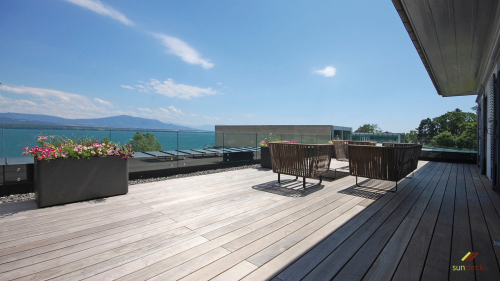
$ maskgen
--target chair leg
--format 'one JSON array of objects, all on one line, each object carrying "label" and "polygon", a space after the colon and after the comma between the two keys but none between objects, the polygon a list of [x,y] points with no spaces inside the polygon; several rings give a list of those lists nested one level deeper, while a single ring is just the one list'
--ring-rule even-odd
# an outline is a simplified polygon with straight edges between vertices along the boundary
[{"label": "chair leg", "polygon": [[298,176],[296,176],[295,180],[298,180]]},{"label": "chair leg", "polygon": [[303,188],[305,189],[306,180],[304,176],[303,179]]},{"label": "chair leg", "polygon": [[323,183],[322,182],[322,175],[320,176],[320,180],[319,184]]},{"label": "chair leg", "polygon": [[395,190],[392,190],[390,191],[394,193],[397,192],[398,183],[396,180],[396,183]]},{"label": "chair leg", "polygon": [[278,184],[280,184],[280,173],[278,173]]},{"label": "chair leg", "polygon": [[336,170],[338,169],[334,169],[334,179],[336,179]]},{"label": "chair leg", "polygon": [[356,175],[356,186],[360,187],[359,186],[358,181],[358,177]]}]

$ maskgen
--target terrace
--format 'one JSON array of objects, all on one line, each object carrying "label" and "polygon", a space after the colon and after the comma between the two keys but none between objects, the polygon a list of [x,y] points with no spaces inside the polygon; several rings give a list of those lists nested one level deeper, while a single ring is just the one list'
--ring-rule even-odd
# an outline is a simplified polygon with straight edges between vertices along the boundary
[{"label": "terrace", "polygon": [[[397,193],[387,192],[395,183],[361,178],[362,187],[355,187],[355,178],[344,174],[336,179],[326,178],[320,186],[316,179],[308,180],[308,187],[304,192],[301,181],[292,181],[293,177],[282,176],[282,185],[277,185],[277,175],[267,169],[247,169],[131,186],[127,195],[42,209],[37,209],[33,201],[1,204],[0,255],[0,280],[82,280],[143,280],[147,279],[168,280],[267,280],[331,280],[499,280],[500,248],[493,246],[500,238],[500,196],[491,189],[489,180],[479,172],[476,165],[421,161],[414,177],[401,180]],[[482,266],[483,271],[454,271],[452,266]],[[472,261],[461,261],[466,254],[473,251],[479,253]],[[332,168],[346,165],[332,160]]]}]

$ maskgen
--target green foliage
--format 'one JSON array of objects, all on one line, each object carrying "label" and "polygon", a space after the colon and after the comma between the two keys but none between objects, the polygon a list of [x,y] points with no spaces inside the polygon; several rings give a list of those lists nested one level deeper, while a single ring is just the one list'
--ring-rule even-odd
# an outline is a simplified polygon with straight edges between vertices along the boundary
[{"label": "green foliage", "polygon": [[417,143],[417,136],[418,132],[415,130],[410,130],[410,132],[405,134],[405,142],[408,143]]},{"label": "green foliage", "polygon": [[456,138],[455,143],[456,141],[456,146],[461,149],[467,148],[468,149],[472,149],[476,148],[477,136],[477,122],[472,122],[467,124],[465,129],[463,133],[458,137]]},{"label": "green foliage", "polygon": [[[433,118],[422,119],[417,129],[416,142],[426,145],[436,146],[449,148],[470,149],[476,149],[477,123],[477,114],[476,116],[477,106],[471,108],[474,112],[463,112],[458,108],[453,111],[450,111],[440,116]],[[411,132],[405,135],[407,143],[413,136]]]},{"label": "green foliage", "polygon": [[358,133],[381,133],[382,131],[382,129],[376,124],[364,124],[364,125],[359,127],[355,132]]},{"label": "green foliage", "polygon": [[419,126],[420,127],[416,128],[417,132],[417,137],[419,142],[426,144],[428,140],[432,139],[437,133],[436,127],[432,120],[433,119],[427,118],[421,121]]},{"label": "green foliage", "polygon": [[450,132],[446,131],[439,134],[434,137],[433,138],[430,144],[432,145],[430,146],[441,147],[454,147],[455,145],[455,139],[453,135]]},{"label": "green foliage", "polygon": [[155,138],[154,134],[150,134],[150,133],[143,134],[139,132],[136,132],[133,137],[133,140],[132,140],[126,143],[131,145],[133,150],[136,151],[161,151],[163,150],[159,141]]},{"label": "green foliage", "polygon": [[425,144],[427,141],[432,139],[439,134],[445,132],[449,132],[455,137],[459,137],[465,131],[467,124],[476,122],[477,116],[475,113],[469,112],[463,112],[458,108],[454,111],[450,111],[440,116],[436,117],[432,119],[428,118],[422,120],[417,130],[418,134],[417,136],[419,141]]}]

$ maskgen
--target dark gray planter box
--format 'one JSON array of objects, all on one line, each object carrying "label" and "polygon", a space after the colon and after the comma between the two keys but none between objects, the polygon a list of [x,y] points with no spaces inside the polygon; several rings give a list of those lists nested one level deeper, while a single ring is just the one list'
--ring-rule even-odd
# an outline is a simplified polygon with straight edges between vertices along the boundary
[{"label": "dark gray planter box", "polygon": [[270,151],[269,147],[261,147],[261,167],[266,168],[272,169],[272,163],[271,158]]},{"label": "dark gray planter box", "polygon": [[120,157],[95,157],[88,159],[58,159],[50,161],[35,161],[34,171],[35,193],[35,199],[38,207],[44,207],[88,200],[125,194],[128,192],[128,161],[124,160]]}]

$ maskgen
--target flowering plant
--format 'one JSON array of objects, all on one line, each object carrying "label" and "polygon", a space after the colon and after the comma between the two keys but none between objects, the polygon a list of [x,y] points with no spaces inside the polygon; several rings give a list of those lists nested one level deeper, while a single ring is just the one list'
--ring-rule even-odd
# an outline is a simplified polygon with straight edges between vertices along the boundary
[{"label": "flowering plant", "polygon": [[[340,141],[341,139],[337,136],[336,135],[335,139],[329,141],[330,144],[333,144],[335,140],[336,141]],[[346,141],[348,140],[343,140]]]},{"label": "flowering plant", "polygon": [[124,146],[120,146],[110,141],[106,138],[97,141],[89,138],[83,138],[72,140],[54,136],[38,136],[38,141],[39,145],[32,148],[26,147],[24,149],[23,155],[30,155],[39,160],[50,160],[62,158],[84,158],[114,156],[119,156],[126,160],[133,157],[135,153],[132,150],[130,144]]},{"label": "flowering plant", "polygon": [[262,146],[260,147],[269,147],[269,142],[287,142],[292,144],[296,144],[298,142],[294,141],[289,141],[279,139],[281,138],[275,137],[274,137],[270,135],[269,140],[266,137],[265,139],[261,141],[260,145]]}]

